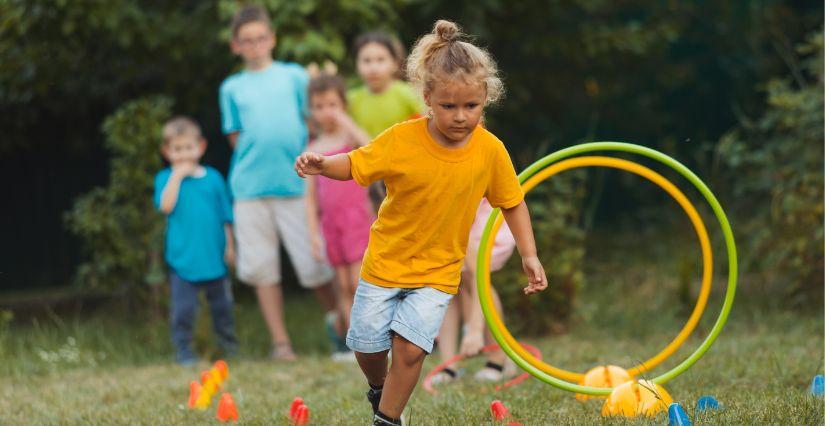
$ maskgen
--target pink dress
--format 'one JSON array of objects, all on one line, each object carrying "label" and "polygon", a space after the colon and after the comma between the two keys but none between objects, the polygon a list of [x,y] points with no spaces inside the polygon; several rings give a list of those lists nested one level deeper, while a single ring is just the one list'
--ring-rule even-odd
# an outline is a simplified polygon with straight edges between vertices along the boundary
[{"label": "pink dress", "polygon": [[[375,218],[371,209],[366,188],[359,186],[354,180],[340,181],[318,175],[317,180],[317,204],[319,209],[321,230],[325,239],[327,256],[331,265],[336,266],[350,264],[361,261],[368,244],[370,228]],[[348,146],[338,150],[324,153],[326,156],[349,152],[353,148]]]},{"label": "pink dress", "polygon": [[[511,231],[505,221],[502,225],[495,237],[490,260],[490,270],[494,271],[501,270],[514,251],[515,245],[515,241]],[[478,247],[489,216],[493,209],[486,198],[482,198],[476,213],[470,232],[468,247]],[[468,252],[466,256],[477,256],[477,252]]]}]

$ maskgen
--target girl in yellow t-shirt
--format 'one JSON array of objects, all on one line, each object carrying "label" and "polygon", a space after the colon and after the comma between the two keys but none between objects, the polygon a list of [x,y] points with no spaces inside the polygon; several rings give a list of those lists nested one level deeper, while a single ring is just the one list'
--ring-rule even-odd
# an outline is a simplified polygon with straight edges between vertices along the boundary
[{"label": "girl in yellow t-shirt", "polygon": [[[485,106],[497,100],[503,91],[494,61],[487,52],[465,41],[454,22],[439,20],[432,31],[418,41],[407,62],[408,76],[421,90],[429,111],[427,116],[391,126],[368,145],[348,153],[329,156],[307,152],[297,158],[295,168],[299,176],[320,175],[339,180],[354,180],[363,187],[381,178],[386,182],[387,195],[371,228],[351,315],[346,344],[353,350],[370,387],[367,397],[374,409],[373,425],[400,425],[402,412],[419,378],[425,356],[430,353],[451,297],[457,293],[471,226],[481,199],[486,198],[492,207],[500,207],[514,237],[529,283],[523,290],[527,296],[547,288],[546,275],[538,257],[527,207],[510,158],[502,142],[479,124]],[[392,365],[388,367],[388,353],[392,349]]]}]

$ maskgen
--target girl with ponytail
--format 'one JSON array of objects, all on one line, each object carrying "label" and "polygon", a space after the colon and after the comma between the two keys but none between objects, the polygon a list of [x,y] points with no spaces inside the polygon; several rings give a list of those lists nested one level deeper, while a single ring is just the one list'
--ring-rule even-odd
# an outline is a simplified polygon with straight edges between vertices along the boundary
[{"label": "girl with ponytail", "polygon": [[[408,76],[421,93],[428,108],[428,116],[393,125],[367,145],[348,153],[329,156],[308,152],[297,158],[295,168],[299,176],[320,175],[339,180],[355,180],[361,187],[383,178],[387,188],[387,195],[371,228],[350,319],[346,343],[353,351],[370,387],[366,396],[374,409],[373,425],[400,425],[402,413],[418,381],[425,356],[430,353],[451,299],[458,291],[471,227],[482,198],[486,198],[492,207],[501,209],[516,242],[528,283],[523,292],[528,295],[547,289],[547,277],[538,257],[528,210],[513,166],[504,144],[480,124],[485,107],[499,99],[503,90],[494,61],[486,51],[466,41],[455,23],[439,20],[431,33],[418,40],[407,62]],[[392,365],[387,361],[392,349]]]}]

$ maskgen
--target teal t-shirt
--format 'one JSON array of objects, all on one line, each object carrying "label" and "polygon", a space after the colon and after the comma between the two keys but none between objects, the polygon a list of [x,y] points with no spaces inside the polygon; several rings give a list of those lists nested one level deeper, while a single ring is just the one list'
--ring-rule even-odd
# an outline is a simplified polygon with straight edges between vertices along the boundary
[{"label": "teal t-shirt", "polygon": [[[205,167],[206,173],[199,177],[185,177],[181,183],[177,202],[173,210],[167,217],[165,259],[170,267],[184,280],[194,282],[212,280],[223,277],[228,273],[224,258],[226,239],[224,225],[233,221],[230,198],[225,181],[218,171],[210,167]],[[160,171],[155,178],[154,202],[157,209],[160,205],[161,195],[171,175],[171,169],[167,168]]]},{"label": "teal t-shirt", "polygon": [[276,196],[284,197],[304,195],[304,182],[294,171],[295,158],[305,150],[308,134],[306,123],[308,75],[300,65],[275,61],[265,69],[257,71],[242,71],[227,78],[220,87],[219,96],[222,119],[222,129],[225,134],[240,132],[232,159],[229,176],[229,183],[234,199],[239,200]]}]

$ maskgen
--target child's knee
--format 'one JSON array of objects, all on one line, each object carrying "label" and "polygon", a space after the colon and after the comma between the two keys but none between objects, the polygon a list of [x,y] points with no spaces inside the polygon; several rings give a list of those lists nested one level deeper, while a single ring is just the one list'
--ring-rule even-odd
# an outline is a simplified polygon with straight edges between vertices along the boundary
[{"label": "child's knee", "polygon": [[423,361],[426,356],[426,352],[415,344],[399,335],[395,335],[393,345],[393,360],[397,360],[407,365],[414,365]]}]

